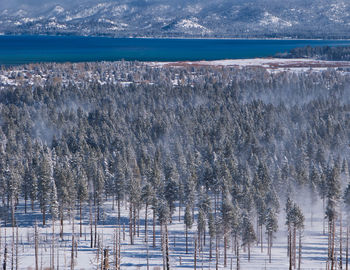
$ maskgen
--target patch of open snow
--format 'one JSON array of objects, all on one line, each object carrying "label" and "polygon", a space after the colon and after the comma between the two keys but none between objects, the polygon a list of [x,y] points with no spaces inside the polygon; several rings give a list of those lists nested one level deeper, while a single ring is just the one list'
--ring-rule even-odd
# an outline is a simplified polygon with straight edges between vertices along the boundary
[{"label": "patch of open snow", "polygon": [[115,6],[112,8],[112,14],[115,16],[119,16],[128,9],[128,6],[124,4],[125,5],[121,5]]},{"label": "patch of open snow", "polygon": [[349,15],[346,11],[346,7],[345,3],[340,2],[338,3],[334,3],[330,5],[330,9],[326,12],[326,15],[328,18],[330,20],[337,23],[344,23],[344,19],[342,18],[349,16]]},{"label": "patch of open snow", "polygon": [[52,28],[61,29],[65,29],[67,28],[66,25],[61,24],[54,22],[56,21],[52,21],[48,23],[48,26]]},{"label": "patch of open snow", "polygon": [[38,20],[35,18],[23,18],[22,21],[24,23],[33,22]]},{"label": "patch of open snow", "polygon": [[213,32],[209,29],[201,25],[197,22],[198,20],[197,18],[194,18],[190,19],[183,19],[177,22],[175,26],[179,28],[181,28],[185,30],[199,30],[204,33],[209,33]]},{"label": "patch of open snow", "polygon": [[205,27],[192,20],[186,19],[184,19],[180,21],[176,24],[178,27],[189,28],[193,28],[206,29]]},{"label": "patch of open snow", "polygon": [[65,11],[65,10],[62,6],[58,5],[56,6],[55,7],[53,10],[55,12],[58,14],[59,14]]},{"label": "patch of open snow", "polygon": [[263,26],[268,26],[272,25],[274,26],[291,27],[293,24],[291,22],[284,20],[271,14],[267,12],[264,13],[264,18],[260,20],[259,24]]},{"label": "patch of open snow", "polygon": [[206,66],[229,67],[235,67],[239,68],[246,67],[260,67],[265,68],[269,71],[273,72],[288,71],[294,72],[313,71],[323,71],[329,68],[350,67],[350,62],[344,61],[325,61],[309,59],[302,58],[298,59],[291,59],[269,58],[257,58],[253,59],[232,59],[224,60],[204,61],[200,61],[168,62],[149,62],[146,64],[157,67],[171,66],[175,67],[188,66]]}]

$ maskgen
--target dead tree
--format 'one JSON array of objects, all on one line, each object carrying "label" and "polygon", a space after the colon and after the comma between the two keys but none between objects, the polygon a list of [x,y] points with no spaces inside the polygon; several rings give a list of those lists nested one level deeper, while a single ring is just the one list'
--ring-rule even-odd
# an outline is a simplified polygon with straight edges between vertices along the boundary
[{"label": "dead tree", "polygon": [[196,270],[197,260],[197,239],[195,239],[194,254],[194,270]]},{"label": "dead tree", "polygon": [[347,225],[347,230],[346,245],[346,270],[348,270],[348,260],[349,258],[348,259],[349,252],[348,254],[349,248],[349,228]]},{"label": "dead tree", "polygon": [[104,255],[103,264],[103,270],[109,270],[109,253],[108,249],[104,249],[104,252],[103,257]]},{"label": "dead tree", "polygon": [[39,246],[38,239],[39,241],[38,236],[39,238],[38,233],[38,231],[37,222],[35,222],[35,227],[34,231],[35,229],[34,235],[35,233],[34,237],[35,245],[35,270],[39,270]]},{"label": "dead tree", "polygon": [[18,270],[19,262],[19,252],[18,247],[19,243],[18,230],[18,225],[16,228],[16,247],[15,252],[16,250],[15,261],[15,269]]},{"label": "dead tree", "polygon": [[71,262],[70,269],[73,270],[74,270],[74,247],[75,243],[74,230],[74,218],[73,216],[72,232],[71,250]]},{"label": "dead tree", "polygon": [[7,268],[7,247],[5,243],[4,255],[3,266],[3,270],[6,270]]},{"label": "dead tree", "polygon": [[168,233],[167,224],[165,224],[165,252],[166,266],[166,270],[170,270],[170,262],[169,255],[170,257],[169,252],[169,240]]}]

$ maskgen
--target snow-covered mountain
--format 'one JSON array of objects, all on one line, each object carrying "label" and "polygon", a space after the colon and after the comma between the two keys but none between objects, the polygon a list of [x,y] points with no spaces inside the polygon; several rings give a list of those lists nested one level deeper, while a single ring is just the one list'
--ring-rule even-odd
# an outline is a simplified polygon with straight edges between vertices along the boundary
[{"label": "snow-covered mountain", "polygon": [[41,34],[67,34],[90,35],[127,36],[151,36],[160,37],[164,36],[207,37],[258,37],[327,38],[350,38],[350,2],[343,0],[289,0],[285,1],[269,0],[219,0],[215,1],[155,0],[81,0],[77,1],[59,0],[48,0],[44,2],[40,0],[15,0],[0,4],[0,33],[14,34],[18,33]]}]

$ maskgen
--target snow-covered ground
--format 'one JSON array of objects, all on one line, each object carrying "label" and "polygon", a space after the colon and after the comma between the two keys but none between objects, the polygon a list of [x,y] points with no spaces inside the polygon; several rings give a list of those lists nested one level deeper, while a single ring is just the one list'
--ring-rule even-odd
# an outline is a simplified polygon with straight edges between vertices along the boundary
[{"label": "snow-covered ground", "polygon": [[[40,226],[41,218],[40,214],[37,210],[32,214],[23,215],[23,204],[18,209],[16,216],[19,228],[19,269],[35,269],[34,242],[34,223],[36,219],[39,224],[40,243],[39,254],[39,265],[44,269],[50,266],[50,245],[52,245],[52,232],[51,221],[46,227]],[[310,206],[303,210],[306,218],[302,242],[302,269],[325,269],[327,254],[327,235],[323,234],[322,208],[320,202],[312,208],[315,213],[312,222],[311,221]],[[248,262],[246,250],[240,249],[240,269],[288,269],[287,240],[284,211],[281,211],[278,232],[275,237],[272,249],[272,263],[269,263],[265,235],[263,253],[261,247],[254,245],[251,252],[251,261]],[[119,226],[122,240],[121,269],[146,269],[147,261],[147,245],[145,241],[144,224],[144,210],[140,214],[141,219],[140,234],[135,239],[134,245],[129,245],[128,212],[124,204],[122,208],[122,216],[121,220],[125,225],[125,240],[123,240],[123,226]],[[172,268],[181,269],[194,269],[194,244],[193,239],[196,235],[196,222],[191,230],[189,243],[189,255],[185,251],[185,240],[183,220],[178,221],[177,211],[173,217],[173,223],[168,225],[169,231],[170,264]],[[75,260],[75,269],[96,269],[101,262],[101,256],[97,259],[97,248],[90,248],[90,237],[89,214],[87,206],[84,210],[84,217],[83,236],[79,238],[79,222],[77,214],[74,225],[75,237],[78,242],[78,251]],[[118,228],[116,210],[112,210],[111,202],[104,203],[104,219],[98,223],[98,233],[101,244],[105,248],[109,249],[111,266],[113,266],[113,250],[114,234]],[[71,243],[72,222],[66,219],[64,227],[64,236],[62,241],[59,237],[59,225],[56,221],[55,234],[55,267],[61,269],[70,269]],[[148,238],[149,242],[149,261],[150,269],[162,269],[162,255],[160,247],[159,225],[157,223],[157,232],[156,247],[152,248],[152,214],[149,210]],[[207,235],[206,245],[197,258],[197,269],[215,269],[215,247],[213,251],[213,259],[209,261],[209,236]],[[4,242],[5,233],[7,240],[8,256],[7,265],[11,266],[12,238],[12,227],[1,227],[1,262],[3,258],[5,240]],[[231,257],[233,265],[232,269],[236,269],[236,257],[229,246],[229,252],[226,268],[223,263],[223,247],[221,238],[220,261],[219,269],[226,269],[231,269]]]},{"label": "snow-covered ground", "polygon": [[149,65],[161,67],[164,66],[182,67],[185,66],[202,66],[225,67],[235,67],[239,68],[246,67],[263,67],[270,71],[278,72],[281,71],[287,71],[302,72],[311,70],[314,71],[319,71],[326,70],[329,68],[350,68],[350,62],[346,61],[328,61],[308,59],[303,58],[297,59],[269,58],[255,58],[253,59],[228,59],[224,60],[204,61],[193,61],[171,62],[150,62]]},{"label": "snow-covered ground", "polygon": [[[156,78],[150,81],[150,78],[142,80],[135,78],[140,76],[138,75],[131,81],[128,77],[129,74],[133,75],[136,72],[132,70],[126,71],[116,67],[122,62],[103,62],[99,64],[106,72],[100,74],[97,69],[89,70],[83,70],[84,63],[69,63],[55,64],[57,71],[42,70],[39,64],[35,64],[30,68],[27,66],[15,66],[9,69],[4,69],[0,70],[0,89],[10,86],[24,85],[22,84],[43,86],[46,82],[60,83],[66,86],[73,81],[77,84],[83,84],[87,82],[97,81],[101,84],[111,83],[114,84],[128,85],[134,83],[154,84],[157,83]],[[324,61],[308,59],[290,59],[268,58],[257,58],[255,59],[234,59],[210,61],[194,61],[172,62],[140,62],[134,65],[141,69],[145,66],[149,66],[156,69],[169,68],[204,67],[211,67],[215,70],[222,68],[235,68],[239,69],[248,68],[261,68],[271,73],[288,72],[300,73],[303,72],[321,72],[331,68],[346,73],[350,73],[350,62],[343,61]],[[191,73],[191,81],[204,75],[197,71]],[[175,73],[175,79],[171,80],[174,86],[179,85],[179,72]]]}]

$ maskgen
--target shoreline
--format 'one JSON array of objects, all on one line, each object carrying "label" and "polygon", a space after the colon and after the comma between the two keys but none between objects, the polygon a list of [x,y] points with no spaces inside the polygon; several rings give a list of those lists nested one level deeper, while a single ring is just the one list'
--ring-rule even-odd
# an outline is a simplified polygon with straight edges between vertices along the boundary
[{"label": "shoreline", "polygon": [[39,34],[7,34],[1,31],[0,37],[37,37],[35,36],[44,37],[64,37],[87,38],[95,38],[118,39],[138,39],[161,40],[242,40],[240,41],[249,40],[254,40],[261,41],[265,40],[278,41],[349,41],[350,43],[350,38],[346,39],[336,39],[314,38],[300,38],[278,37],[274,38],[254,37],[170,37],[162,37],[134,36],[136,37],[128,36],[130,37],[124,36],[116,37],[112,36],[96,35],[63,35],[59,34],[55,35]]}]

